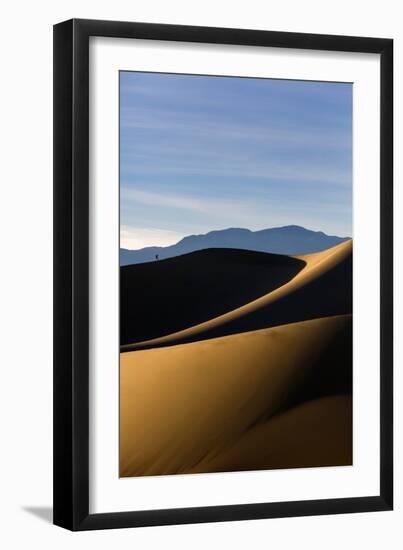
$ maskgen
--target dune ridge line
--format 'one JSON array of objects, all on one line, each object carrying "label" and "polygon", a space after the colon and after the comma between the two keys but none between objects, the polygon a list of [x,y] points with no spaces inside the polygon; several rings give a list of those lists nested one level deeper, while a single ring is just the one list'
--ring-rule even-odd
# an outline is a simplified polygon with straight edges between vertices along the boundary
[{"label": "dune ridge line", "polygon": [[250,302],[231,311],[207,321],[180,331],[164,336],[131,344],[124,345],[120,347],[121,352],[133,351],[140,349],[144,346],[155,345],[168,344],[176,340],[196,335],[225,324],[228,322],[241,317],[268,305],[297,290],[314,279],[324,274],[346,259],[352,252],[352,239],[321,252],[294,257],[304,261],[306,265],[303,268],[294,278],[280,287]]}]

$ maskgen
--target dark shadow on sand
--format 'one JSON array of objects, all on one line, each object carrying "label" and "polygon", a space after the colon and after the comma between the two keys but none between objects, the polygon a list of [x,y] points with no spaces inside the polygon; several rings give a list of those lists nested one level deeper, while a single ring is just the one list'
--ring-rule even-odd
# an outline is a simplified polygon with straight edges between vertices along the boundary
[{"label": "dark shadow on sand", "polygon": [[305,266],[305,262],[295,258],[281,255],[234,249],[206,249],[170,259],[122,267],[120,269],[120,331],[121,345],[129,344],[163,336],[198,324],[216,317],[250,302],[287,283]]}]

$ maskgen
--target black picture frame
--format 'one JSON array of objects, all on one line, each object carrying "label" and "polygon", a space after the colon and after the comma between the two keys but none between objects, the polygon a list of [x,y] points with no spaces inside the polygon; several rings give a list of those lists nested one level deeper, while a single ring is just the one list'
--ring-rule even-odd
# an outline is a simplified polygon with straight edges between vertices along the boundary
[{"label": "black picture frame", "polygon": [[[84,530],[224,521],[391,510],[393,506],[393,199],[393,39],[319,35],[223,28],[215,28],[73,19],[54,26],[54,524],[72,530]],[[381,236],[380,389],[380,491],[378,495],[348,498],[199,507],[93,514],[89,513],[89,186],[89,42],[91,36],[271,47],[352,52],[377,53],[381,57],[380,191]]]}]

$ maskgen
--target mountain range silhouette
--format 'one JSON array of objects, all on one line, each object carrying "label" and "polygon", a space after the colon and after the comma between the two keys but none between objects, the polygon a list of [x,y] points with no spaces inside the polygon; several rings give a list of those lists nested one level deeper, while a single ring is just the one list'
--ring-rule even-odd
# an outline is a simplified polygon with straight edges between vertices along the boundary
[{"label": "mountain range silhouette", "polygon": [[288,255],[298,255],[319,252],[348,240],[350,237],[331,236],[319,231],[313,231],[297,225],[287,225],[289,226],[271,228],[255,231],[243,228],[231,228],[213,231],[203,234],[186,236],[177,243],[166,247],[153,246],[136,250],[120,249],[120,265],[122,266],[149,262],[158,260],[162,260],[200,250],[212,248],[229,248]]}]

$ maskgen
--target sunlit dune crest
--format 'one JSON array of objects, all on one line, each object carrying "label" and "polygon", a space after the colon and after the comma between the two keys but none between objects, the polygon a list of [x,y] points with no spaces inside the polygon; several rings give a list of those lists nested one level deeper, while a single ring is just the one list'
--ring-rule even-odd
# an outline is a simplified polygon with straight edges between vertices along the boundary
[{"label": "sunlit dune crest", "polygon": [[[120,331],[121,345],[147,341],[178,332],[213,319],[253,301],[290,281],[305,265],[305,261],[287,256],[240,249],[220,248],[212,248],[196,251],[177,257],[122,268],[120,276]],[[253,328],[268,328],[265,322],[262,326]],[[210,335],[219,336],[223,334]]]},{"label": "sunlit dune crest", "polygon": [[288,297],[313,281],[318,280],[326,275],[346,261],[352,254],[352,239],[322,252],[297,257],[305,262],[305,266],[287,283],[264,295],[246,304],[215,318],[168,335],[136,343],[121,346],[121,351],[126,351],[140,349],[144,347],[163,346],[180,343],[182,340],[198,338],[228,324],[239,320],[279,301],[284,298]]}]

